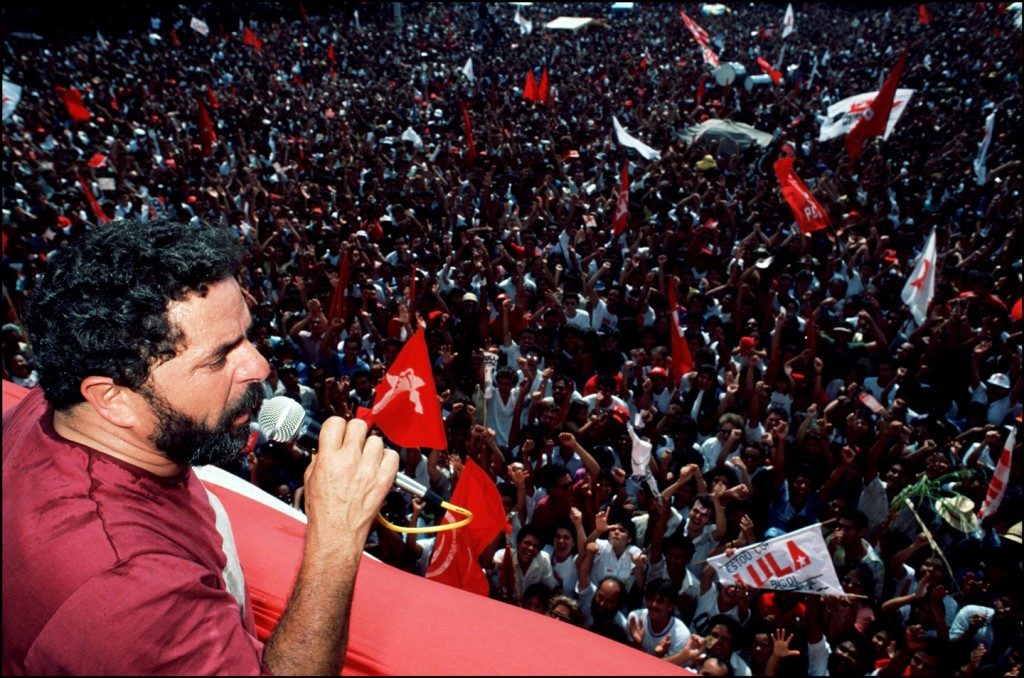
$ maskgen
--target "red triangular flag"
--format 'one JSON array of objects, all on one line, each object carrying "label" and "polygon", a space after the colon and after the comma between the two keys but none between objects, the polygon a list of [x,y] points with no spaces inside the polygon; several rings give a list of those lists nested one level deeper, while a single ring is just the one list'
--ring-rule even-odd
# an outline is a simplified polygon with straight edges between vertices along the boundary
[{"label": "red triangular flag", "polygon": [[774,169],[779,182],[783,196],[793,211],[802,233],[809,233],[827,228],[830,224],[830,220],[826,212],[793,170],[794,157],[785,157],[777,160],[774,164]]},{"label": "red triangular flag", "polygon": [[852,167],[868,138],[883,135],[887,126],[899,80],[906,64],[906,51],[899,58],[897,63],[886,79],[881,89],[861,118],[846,136],[845,145],[850,156],[848,164]]},{"label": "red triangular flag", "polygon": [[624,161],[621,172],[621,179],[620,190],[613,219],[613,238],[617,237],[625,230],[628,220],[629,184],[628,161]]},{"label": "red triangular flag", "polygon": [[[471,458],[467,459],[449,503],[472,512],[473,518],[470,523],[460,528],[439,533],[436,539],[430,563],[426,575],[428,579],[487,596],[489,592],[488,582],[478,562],[479,556],[506,526],[506,517],[499,493],[494,483],[487,475]],[[461,517],[449,511],[442,521],[448,524],[456,522]]]},{"label": "red triangular flag", "polygon": [[671,371],[671,382],[674,388],[678,387],[683,376],[693,369],[693,361],[685,335],[679,323],[676,287],[676,282],[674,278],[670,278],[667,282],[668,286],[668,297],[670,316],[670,346],[672,358]]},{"label": "red triangular flag", "polygon": [[343,317],[344,311],[345,295],[347,290],[350,277],[351,261],[351,251],[347,248],[339,259],[339,273],[333,289],[327,317],[329,322],[336,318]]},{"label": "red triangular flag", "polygon": [[91,112],[85,108],[81,94],[78,89],[73,87],[68,90],[60,86],[57,90],[64,104],[69,115],[74,122],[86,122],[92,118]]},{"label": "red triangular flag", "polygon": [[203,156],[208,158],[212,153],[213,144],[216,142],[216,135],[208,112],[205,106],[197,98],[198,112],[199,137]]},{"label": "red triangular flag", "polygon": [[473,162],[477,154],[475,143],[473,136],[471,122],[468,110],[463,102],[461,105],[463,117],[466,142],[466,155],[470,162]]},{"label": "red triangular flag", "polygon": [[83,177],[79,174],[77,178],[86,200],[96,218],[100,224],[105,224],[110,221],[109,217],[104,213],[99,203],[92,193]]},{"label": "red triangular flag", "polygon": [[918,5],[918,16],[920,24],[929,25],[931,21],[930,14],[927,9],[924,3]]},{"label": "red triangular flag", "polygon": [[215,110],[219,109],[219,102],[211,85],[208,84],[206,87],[207,100],[211,108]]},{"label": "red triangular flag", "polygon": [[243,43],[253,47],[258,50],[262,50],[263,43],[249,27],[245,27],[243,31]]},{"label": "red triangular flag", "polygon": [[421,327],[406,343],[386,373],[385,378],[377,387],[377,395],[371,410],[373,421],[390,440],[404,447],[426,447],[443,450],[447,448],[444,426],[423,331]]},{"label": "red triangular flag", "polygon": [[523,99],[531,101],[538,101],[538,95],[533,72],[531,68],[528,72],[523,92]]},{"label": "red triangular flag", "polygon": [[543,66],[540,82],[537,89],[536,101],[547,104],[550,103],[550,87],[548,70],[546,66]]}]

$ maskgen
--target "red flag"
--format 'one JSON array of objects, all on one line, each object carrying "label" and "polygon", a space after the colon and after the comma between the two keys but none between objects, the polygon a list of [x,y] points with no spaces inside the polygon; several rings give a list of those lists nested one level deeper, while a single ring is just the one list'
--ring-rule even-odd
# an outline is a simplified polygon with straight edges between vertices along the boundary
[{"label": "red flag", "polygon": [[176,30],[172,30],[170,35],[170,39],[171,43],[174,47],[180,47],[180,40],[177,35]]},{"label": "red flag", "polygon": [[[487,475],[471,458],[467,459],[449,503],[470,510],[474,516],[470,523],[460,528],[438,533],[426,577],[432,580],[486,596],[489,592],[488,582],[478,562],[478,557],[491,543],[507,523],[500,495],[494,483]],[[444,518],[444,523],[452,524],[461,518],[449,511]]]},{"label": "red flag", "polygon": [[339,259],[339,271],[338,278],[333,289],[328,312],[328,322],[343,316],[344,311],[345,295],[347,290],[350,277],[351,261],[351,254],[350,250],[346,249]]},{"label": "red flag", "polygon": [[1022,302],[1024,299],[1018,299],[1016,303],[1012,307],[1010,315],[1011,321],[1016,322],[1021,321],[1024,316],[1024,309],[1022,309]]},{"label": "red flag", "polygon": [[546,66],[543,66],[540,82],[537,88],[536,100],[541,103],[550,104],[550,87],[548,70]]},{"label": "red flag", "polygon": [[702,75],[697,88],[696,97],[696,102],[699,107],[702,103],[705,93],[705,82],[706,78]]},{"label": "red flag", "polygon": [[421,327],[405,344],[385,375],[385,379],[377,387],[377,395],[371,411],[373,421],[389,439],[404,447],[426,447],[443,450],[447,448],[446,436],[424,336],[424,331]]},{"label": "red flag", "polygon": [[207,157],[211,155],[213,145],[216,141],[216,135],[208,111],[201,101],[197,99],[198,113],[199,137],[203,156]]},{"label": "red flag", "polygon": [[308,23],[308,17],[306,9],[301,1],[298,4],[298,10],[302,19],[304,23]]},{"label": "red flag", "polygon": [[523,92],[523,99],[531,101],[538,101],[538,94],[532,69],[529,69]]},{"label": "red flag", "polygon": [[333,67],[336,63],[336,59],[334,46],[332,43],[328,48],[326,58]]},{"label": "red flag", "polygon": [[249,27],[245,27],[243,31],[243,44],[251,46],[258,50],[262,50],[263,46],[263,43]]},{"label": "red flag", "polygon": [[210,106],[213,110],[219,109],[219,102],[211,85],[207,84],[206,89],[207,99]]},{"label": "red flag", "polygon": [[756,62],[765,74],[768,74],[776,85],[780,83],[782,79],[781,73],[772,68],[772,66],[762,57],[757,57]]},{"label": "red flag", "polygon": [[678,307],[676,289],[676,282],[674,278],[670,278],[668,282],[668,298],[671,324],[670,333],[670,346],[672,358],[671,371],[671,376],[673,388],[678,386],[682,377],[693,368],[693,362],[683,330],[680,326],[678,316]]},{"label": "red flag", "polygon": [[998,509],[1010,479],[1010,473],[1012,462],[1013,449],[1015,446],[1016,426],[1012,426],[999,458],[982,506],[978,513],[980,518],[990,515]]},{"label": "red flag", "polygon": [[101,208],[99,203],[92,193],[82,176],[79,173],[78,180],[86,200],[99,223],[104,224],[108,223],[110,220]]},{"label": "red flag", "polygon": [[471,122],[468,110],[463,102],[461,105],[463,117],[467,151],[466,154],[470,162],[473,162],[477,154],[477,152],[473,136]]},{"label": "red flag", "polygon": [[92,118],[91,112],[85,108],[81,94],[77,88],[66,89],[58,86],[57,91],[61,98],[66,108],[69,115],[74,122],[86,122]]},{"label": "red flag", "polygon": [[87,164],[88,167],[92,168],[96,168],[100,167],[106,163],[109,157],[101,153],[97,152],[92,156]]},{"label": "red flag", "polygon": [[613,222],[613,238],[617,237],[626,229],[628,218],[629,184],[628,162],[624,161],[621,173],[621,180],[620,191],[617,202]]},{"label": "red flag", "polygon": [[680,11],[681,16],[688,30],[693,38],[702,46],[706,44],[709,39],[708,33],[688,16],[684,11]]},{"label": "red flag", "polygon": [[830,225],[830,219],[820,204],[793,170],[794,157],[785,157],[777,160],[774,164],[775,173],[779,181],[783,196],[793,211],[802,233],[809,233],[826,228]]},{"label": "red flag", "polygon": [[918,5],[918,16],[920,24],[929,25],[931,21],[930,14],[927,9],[924,3]]},{"label": "red flag", "polygon": [[868,138],[883,135],[887,126],[899,80],[906,62],[906,52],[904,52],[887,78],[878,94],[860,119],[846,136],[845,145],[850,156],[849,164],[851,168]]}]

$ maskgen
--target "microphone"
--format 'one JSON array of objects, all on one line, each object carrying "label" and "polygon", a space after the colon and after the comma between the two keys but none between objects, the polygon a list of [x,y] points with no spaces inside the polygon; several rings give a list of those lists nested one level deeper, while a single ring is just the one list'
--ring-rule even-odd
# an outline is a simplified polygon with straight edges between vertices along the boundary
[{"label": "microphone", "polygon": [[[291,443],[307,452],[318,448],[321,425],[308,416],[301,404],[285,396],[276,396],[263,402],[257,418],[259,428],[269,440],[284,443]],[[400,489],[441,509],[444,500],[440,495],[398,471],[395,478],[395,483]]]}]

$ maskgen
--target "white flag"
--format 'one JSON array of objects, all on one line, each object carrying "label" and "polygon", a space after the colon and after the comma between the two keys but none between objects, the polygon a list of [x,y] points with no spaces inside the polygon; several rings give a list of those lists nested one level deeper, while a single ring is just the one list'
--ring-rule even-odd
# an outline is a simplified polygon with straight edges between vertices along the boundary
[{"label": "white flag", "polygon": [[923,325],[927,317],[928,307],[934,295],[935,287],[936,243],[936,231],[933,227],[920,257],[905,285],[901,293],[901,299],[909,306],[911,313],[918,325]]},{"label": "white flag", "polygon": [[105,50],[108,48],[108,44],[101,34],[99,30],[97,30],[96,35],[98,45],[101,49]]},{"label": "white flag", "polygon": [[22,90],[21,86],[3,79],[2,84],[2,120],[6,122],[13,113],[21,98]]},{"label": "white flag", "polygon": [[781,35],[783,39],[787,37],[794,31],[794,14],[792,4],[789,3],[786,10],[783,21],[783,29]]},{"label": "white flag", "polygon": [[1011,430],[1003,447],[982,506],[978,514],[980,519],[993,513],[998,509],[1010,479],[1010,468],[1012,464],[1012,454],[1015,446],[1016,426],[1010,426]]},{"label": "white flag", "polygon": [[411,126],[402,133],[401,138],[403,140],[412,142],[417,149],[421,149],[424,145],[422,139]]},{"label": "white flag", "polygon": [[475,80],[474,72],[473,68],[472,57],[470,57],[467,61],[462,70],[462,72],[467,78],[470,82],[474,82]]},{"label": "white flag", "polygon": [[[860,94],[846,98],[829,106],[827,110],[826,119],[822,121],[819,133],[819,141],[825,141],[847,134],[860,119],[865,111],[869,109],[878,92],[874,91]],[[892,108],[889,117],[883,139],[887,139],[908,105],[915,90],[902,88],[896,90]],[[824,64],[824,57],[820,63]]]},{"label": "white flag", "polygon": [[845,595],[836,573],[832,560],[822,535],[820,522],[810,526],[737,550],[731,557],[724,554],[707,559],[707,563],[715,568],[719,581],[726,585],[740,582],[752,588],[800,592],[823,595]]},{"label": "white flag", "polygon": [[190,27],[197,32],[206,37],[209,33],[209,28],[207,24],[203,21],[195,17],[192,17],[190,23]]},{"label": "white flag", "polygon": [[974,161],[973,166],[976,177],[976,183],[980,186],[985,184],[987,179],[987,174],[986,165],[988,148],[993,134],[995,110],[986,117],[985,126],[985,132],[984,137],[980,145],[977,157]]},{"label": "white flag", "polygon": [[519,26],[522,35],[530,34],[532,31],[532,22],[522,16],[519,9],[517,8],[514,18],[514,22]]},{"label": "white flag", "polygon": [[361,31],[359,12],[357,8],[354,12],[354,21],[356,32]]},{"label": "white flag", "polygon": [[613,126],[618,143],[638,151],[646,160],[656,159],[660,158],[660,153],[629,134],[621,125],[615,116],[613,116]]}]

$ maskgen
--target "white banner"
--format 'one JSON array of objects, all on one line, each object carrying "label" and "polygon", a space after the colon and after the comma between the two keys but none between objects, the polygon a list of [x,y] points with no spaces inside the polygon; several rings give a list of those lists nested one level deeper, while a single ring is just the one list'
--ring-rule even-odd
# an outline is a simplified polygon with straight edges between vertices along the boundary
[{"label": "white banner", "polygon": [[985,184],[987,179],[987,174],[986,165],[988,149],[992,138],[994,128],[995,110],[986,117],[984,137],[980,145],[978,153],[973,165],[977,185],[981,186]]},{"label": "white banner", "polygon": [[925,244],[924,249],[904,287],[901,293],[901,298],[908,306],[915,320],[919,326],[924,324],[927,318],[927,312],[935,291],[936,239],[936,230],[934,226]]},{"label": "white banner", "polygon": [[628,134],[628,133],[621,125],[615,116],[613,116],[613,126],[616,137],[619,144],[635,149],[647,160],[656,159],[660,158],[661,153],[654,149]]},{"label": "white banner", "polygon": [[724,554],[710,558],[707,562],[715,568],[720,582],[726,584],[741,582],[752,588],[801,592],[824,595],[845,595],[838,578],[818,523],[764,542],[751,545],[737,551],[730,557]]},{"label": "white banner", "polygon": [[786,38],[793,32],[795,20],[794,17],[794,13],[791,2],[789,3],[786,10],[783,21],[783,29],[781,35],[782,38]]},{"label": "white banner", "polygon": [[21,86],[3,79],[2,84],[2,120],[5,121],[12,115],[20,100],[22,92]]},{"label": "white banner", "polygon": [[209,28],[207,24],[203,21],[197,18],[191,17],[190,27],[202,35],[206,37],[209,33]]},{"label": "white banner", "polygon": [[[870,106],[879,92],[875,91],[852,96],[830,105],[827,111],[826,119],[822,122],[819,134],[819,142],[846,135]],[[883,138],[887,139],[905,109],[908,105],[915,89],[897,89],[892,108]],[[821,64],[826,63],[823,58]]]}]

